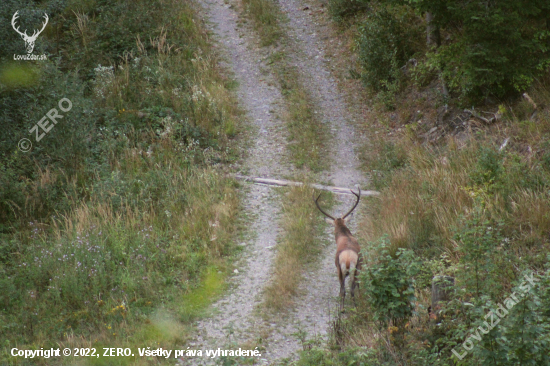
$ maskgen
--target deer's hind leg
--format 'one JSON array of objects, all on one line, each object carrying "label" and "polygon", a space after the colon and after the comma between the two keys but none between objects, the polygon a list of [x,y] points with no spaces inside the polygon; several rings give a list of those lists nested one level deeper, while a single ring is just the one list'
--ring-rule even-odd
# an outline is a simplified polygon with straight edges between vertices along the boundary
[{"label": "deer's hind leg", "polygon": [[352,263],[351,264],[350,272],[351,282],[351,295],[355,306],[356,306],[355,297],[354,295],[355,291],[355,287],[358,286],[357,280],[357,276],[360,264]]},{"label": "deer's hind leg", "polygon": [[340,285],[340,299],[341,297],[340,310],[342,312],[344,312],[345,289],[345,275],[342,271],[341,268],[338,268],[338,272]]}]

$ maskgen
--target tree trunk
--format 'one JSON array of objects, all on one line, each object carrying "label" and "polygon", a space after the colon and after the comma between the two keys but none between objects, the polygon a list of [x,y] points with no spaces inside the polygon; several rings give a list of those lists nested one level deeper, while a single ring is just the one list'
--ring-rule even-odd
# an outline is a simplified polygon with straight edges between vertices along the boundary
[{"label": "tree trunk", "polygon": [[428,47],[434,46],[439,47],[441,43],[440,31],[438,27],[437,26],[433,24],[433,16],[431,12],[426,12],[427,34],[427,43]]},{"label": "tree trunk", "polygon": [[439,311],[441,307],[440,302],[448,301],[450,292],[451,292],[454,285],[454,277],[446,276],[435,276],[432,281],[432,304],[429,310],[429,315],[430,319],[437,319],[439,315]]}]

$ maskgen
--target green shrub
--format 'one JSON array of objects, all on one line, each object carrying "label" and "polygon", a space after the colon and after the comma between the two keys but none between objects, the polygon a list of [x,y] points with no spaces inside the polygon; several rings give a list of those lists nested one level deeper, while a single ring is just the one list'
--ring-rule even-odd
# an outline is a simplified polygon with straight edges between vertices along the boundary
[{"label": "green shrub", "polygon": [[401,69],[417,50],[422,31],[414,13],[411,8],[398,6],[392,7],[378,7],[370,13],[359,29],[358,49],[360,61],[363,67],[362,77],[366,85],[375,92],[379,93],[379,97],[384,101],[386,105],[390,105],[394,95],[401,89],[404,75]]},{"label": "green shrub", "polygon": [[351,16],[360,12],[368,10],[369,5],[369,0],[328,0],[328,8],[330,13],[336,20],[340,20],[345,17]]},{"label": "green shrub", "polygon": [[[459,274],[461,281],[466,287],[475,297],[479,297],[481,293],[497,295],[502,289],[502,284],[501,280],[507,275],[506,270],[508,266],[503,265],[499,267],[499,262],[504,261],[503,254],[497,255],[500,249],[504,246],[506,242],[501,232],[502,222],[492,222],[488,219],[484,219],[481,207],[476,205],[470,218],[464,219],[460,226],[460,230],[455,234],[455,240],[458,245],[458,251],[461,256],[460,262],[462,270]],[[497,280],[497,273],[500,273],[501,278]]]},{"label": "green shrub", "polygon": [[502,184],[502,180],[504,171],[503,162],[503,154],[490,147],[480,147],[478,153],[478,159],[470,174],[470,177],[474,183],[480,186],[491,187],[497,184]]},{"label": "green shrub", "polygon": [[353,348],[344,350],[337,352],[333,352],[322,350],[318,348],[313,348],[313,349],[305,351],[300,354],[300,359],[297,361],[296,366],[376,366],[380,365],[376,359],[374,350],[370,349],[363,349]]},{"label": "green shrub", "polygon": [[429,11],[433,14],[434,24],[450,34],[450,41],[446,41],[433,56],[437,61],[448,86],[457,93],[461,102],[466,105],[480,101],[484,96],[492,95],[500,98],[526,90],[534,80],[545,72],[550,64],[550,35],[547,21],[550,15],[550,6],[547,1],[539,0],[523,2],[508,0],[489,3],[462,1],[451,1],[442,3],[434,0],[420,0],[412,2],[419,11]]},{"label": "green shrub", "polygon": [[[547,308],[550,270],[538,275],[528,270],[516,279],[510,290],[501,292],[499,298],[483,295],[476,299],[464,300],[465,291],[458,291],[452,294],[453,299],[444,306],[439,322],[431,331],[430,341],[432,346],[431,351],[440,356],[434,365],[454,365],[458,360],[457,354],[463,357],[462,364],[492,365],[547,364],[550,360],[550,328]],[[462,346],[463,342],[467,342],[467,347],[474,346],[468,351]],[[535,285],[529,284],[525,276],[533,279]]]},{"label": "green shrub", "polygon": [[418,262],[414,260],[414,251],[399,248],[395,255],[391,255],[389,250],[390,244],[387,236],[383,236],[379,241],[370,245],[371,251],[363,254],[366,260],[359,277],[361,285],[361,291],[366,294],[367,301],[373,312],[373,318],[384,323],[391,321],[400,323],[407,320],[413,314],[415,297],[413,277],[418,273]]}]

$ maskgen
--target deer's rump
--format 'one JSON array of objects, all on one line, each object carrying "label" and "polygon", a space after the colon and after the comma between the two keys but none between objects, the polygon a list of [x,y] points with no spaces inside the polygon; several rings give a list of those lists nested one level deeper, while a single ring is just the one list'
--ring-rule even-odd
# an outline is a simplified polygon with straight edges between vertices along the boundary
[{"label": "deer's rump", "polygon": [[338,254],[336,264],[339,269],[340,269],[343,276],[348,276],[349,272],[357,267],[358,259],[358,253],[350,249],[346,249]]}]

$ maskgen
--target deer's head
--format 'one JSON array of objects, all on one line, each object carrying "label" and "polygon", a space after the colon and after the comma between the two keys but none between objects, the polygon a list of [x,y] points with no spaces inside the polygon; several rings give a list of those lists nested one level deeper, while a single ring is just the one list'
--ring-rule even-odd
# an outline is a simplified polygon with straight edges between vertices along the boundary
[{"label": "deer's head", "polygon": [[27,53],[32,53],[35,45],[35,42],[38,36],[45,28],[47,24],[49,19],[47,15],[48,14],[44,14],[45,21],[41,30],[34,30],[32,36],[27,35],[27,29],[23,32],[20,31],[18,25],[16,28],[16,21],[18,17],[18,11],[16,11],[12,18],[12,22],[11,23],[13,28],[17,33],[21,35],[22,39],[24,40]]},{"label": "deer's head", "polygon": [[319,198],[320,198],[321,194],[314,200],[317,207],[326,217],[326,221],[334,225],[336,233],[343,231],[349,231],[346,226],[346,225],[349,220],[349,215],[352,213],[359,203],[361,192],[360,188],[358,188],[358,194],[350,190],[357,198],[357,200],[353,207],[349,210],[346,214],[339,218],[335,218],[324,211],[320,206],[318,202]]}]

